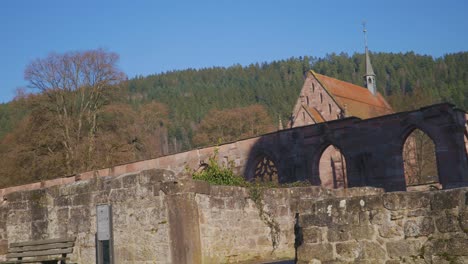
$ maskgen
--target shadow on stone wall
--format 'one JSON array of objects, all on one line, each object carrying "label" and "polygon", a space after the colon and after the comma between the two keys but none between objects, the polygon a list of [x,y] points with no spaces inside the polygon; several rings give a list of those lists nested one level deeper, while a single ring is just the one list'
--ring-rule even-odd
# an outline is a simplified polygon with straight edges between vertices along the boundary
[{"label": "shadow on stone wall", "polygon": [[[300,181],[308,181],[314,185],[323,185],[320,179],[319,161],[323,151],[331,144],[341,151],[346,158],[346,182],[349,187],[371,186],[382,188],[388,191],[401,191],[406,190],[406,184],[403,161],[403,146],[409,134],[416,129],[423,131],[434,141],[439,181],[444,189],[468,185],[468,159],[464,141],[466,132],[466,114],[450,104],[439,104],[422,108],[416,111],[404,112],[363,120],[353,117],[307,126],[283,130],[259,137],[251,147],[245,166],[244,175],[249,180],[258,180],[263,181],[276,180],[281,183]],[[272,172],[277,175],[272,177]]]}]

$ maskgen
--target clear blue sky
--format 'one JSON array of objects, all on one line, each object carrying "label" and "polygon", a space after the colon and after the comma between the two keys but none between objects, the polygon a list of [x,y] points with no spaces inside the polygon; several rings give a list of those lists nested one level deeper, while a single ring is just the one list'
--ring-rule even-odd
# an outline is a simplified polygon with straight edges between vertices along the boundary
[{"label": "clear blue sky", "polygon": [[439,57],[445,54],[468,50],[468,1],[398,0],[363,1],[355,0],[309,0],[299,1],[289,0],[176,1],[132,1],[104,0],[100,1],[4,0],[0,4],[0,102],[12,100],[16,87],[24,87],[28,83],[23,78],[23,70],[32,59],[45,57],[50,53],[102,48],[121,54],[119,66],[130,78],[136,75],[146,75],[169,70],[215,66],[228,66],[238,63],[245,65],[252,63],[306,55],[322,57],[328,53],[345,51],[350,54],[363,51],[362,20],[367,21],[369,45],[372,51],[395,52],[412,51]]}]

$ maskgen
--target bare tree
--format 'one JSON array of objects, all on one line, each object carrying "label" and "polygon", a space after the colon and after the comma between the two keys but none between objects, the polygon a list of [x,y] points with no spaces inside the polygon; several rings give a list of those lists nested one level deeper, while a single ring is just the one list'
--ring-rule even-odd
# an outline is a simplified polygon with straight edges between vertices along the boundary
[{"label": "bare tree", "polygon": [[438,177],[435,150],[435,145],[431,138],[421,130],[416,129],[409,135],[404,144],[403,151],[404,168],[407,185],[415,185],[428,184],[438,182]]},{"label": "bare tree", "polygon": [[117,54],[98,49],[81,52],[70,52],[63,54],[51,54],[45,58],[35,60],[28,65],[25,71],[25,79],[30,82],[30,86],[39,90],[48,97],[48,110],[53,113],[55,124],[60,130],[60,141],[63,146],[67,173],[72,173],[77,169],[88,169],[92,167],[92,155],[95,145],[95,135],[97,127],[97,114],[105,102],[105,94],[107,89],[121,82],[126,76],[115,66],[119,58]]}]

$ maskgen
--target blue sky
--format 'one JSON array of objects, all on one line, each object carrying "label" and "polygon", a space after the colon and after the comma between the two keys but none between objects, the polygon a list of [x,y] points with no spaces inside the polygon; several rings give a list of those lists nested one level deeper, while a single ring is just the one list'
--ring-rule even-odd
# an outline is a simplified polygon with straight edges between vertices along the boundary
[{"label": "blue sky", "polygon": [[120,57],[119,67],[131,78],[137,75],[146,75],[170,70],[253,63],[306,55],[321,57],[328,53],[345,51],[350,54],[363,51],[362,20],[367,22],[369,47],[371,51],[396,52],[412,51],[437,57],[450,53],[468,50],[468,0],[424,1],[395,0],[389,1],[329,0],[287,1],[273,0],[155,1],[128,1],[112,0],[100,1],[4,0],[0,4],[0,103],[13,99],[15,88],[27,86],[23,78],[23,70],[32,59],[45,57],[50,53],[102,48],[118,53]]}]

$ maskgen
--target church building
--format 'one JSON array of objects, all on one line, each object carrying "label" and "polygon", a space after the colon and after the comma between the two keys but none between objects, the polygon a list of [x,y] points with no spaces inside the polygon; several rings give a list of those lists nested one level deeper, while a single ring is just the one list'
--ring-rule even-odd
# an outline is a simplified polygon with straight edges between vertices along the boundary
[{"label": "church building", "polygon": [[[348,117],[357,117],[362,119],[366,119],[393,113],[391,106],[376,89],[376,77],[372,67],[368,49],[366,44],[365,54],[366,58],[366,73],[364,77],[366,87],[363,87],[310,71],[307,73],[306,78],[298,99],[294,107],[292,115],[288,125],[289,128],[304,126],[335,120]],[[346,187],[346,167],[345,158],[335,146],[331,145],[323,152],[320,162],[320,177],[322,186],[328,188],[339,188]]]}]

